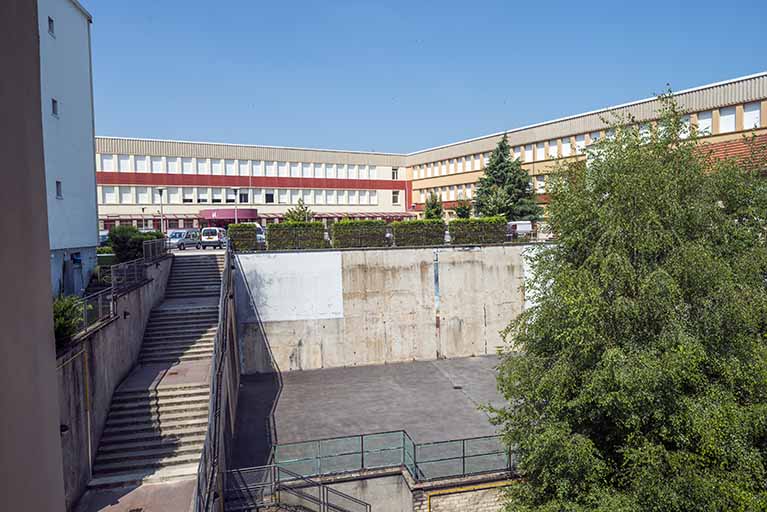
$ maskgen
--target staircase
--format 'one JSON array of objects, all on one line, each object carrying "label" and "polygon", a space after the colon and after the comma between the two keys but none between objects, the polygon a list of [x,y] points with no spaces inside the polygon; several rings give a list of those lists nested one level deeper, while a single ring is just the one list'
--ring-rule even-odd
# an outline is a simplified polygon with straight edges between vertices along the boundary
[{"label": "staircase", "polygon": [[209,389],[209,373],[218,321],[218,300],[225,255],[175,256],[166,288],[165,301],[152,311],[146,327],[138,365],[114,393],[94,464],[90,488],[114,487],[181,478],[196,475],[208,425]]},{"label": "staircase", "polygon": [[202,255],[175,257],[165,294],[165,299],[173,299],[193,297],[219,297],[225,256],[220,254]]}]

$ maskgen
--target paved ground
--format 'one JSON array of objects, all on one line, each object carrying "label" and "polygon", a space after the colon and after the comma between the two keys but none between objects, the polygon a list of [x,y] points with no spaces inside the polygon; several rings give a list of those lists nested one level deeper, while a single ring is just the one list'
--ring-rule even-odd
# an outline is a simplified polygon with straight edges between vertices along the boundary
[{"label": "paved ground", "polygon": [[168,482],[157,484],[148,484],[97,491],[91,490],[82,497],[76,508],[76,512],[133,512],[137,511],[148,512],[185,511],[190,510],[196,480],[188,479],[174,482]]},{"label": "paved ground", "polygon": [[235,467],[258,465],[265,454],[263,445],[268,443],[264,426],[269,410],[277,398],[275,419],[277,440],[279,444],[405,429],[416,443],[422,443],[491,435],[496,433],[486,414],[478,409],[479,404],[501,404],[501,398],[496,389],[494,368],[499,360],[494,356],[434,361],[290,372],[284,373],[281,391],[277,381],[266,376],[250,376],[242,378],[239,398]]},{"label": "paved ground", "polygon": [[149,364],[137,366],[121,384],[118,389],[122,391],[158,389],[166,387],[180,386],[194,384],[208,384],[210,380],[210,369],[211,365],[209,361],[185,361],[179,364]]}]

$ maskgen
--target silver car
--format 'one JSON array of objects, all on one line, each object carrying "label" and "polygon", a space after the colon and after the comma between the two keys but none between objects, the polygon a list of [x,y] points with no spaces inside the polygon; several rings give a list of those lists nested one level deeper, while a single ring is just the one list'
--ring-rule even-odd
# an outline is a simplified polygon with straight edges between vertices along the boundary
[{"label": "silver car", "polygon": [[181,230],[175,230],[169,233],[168,238],[171,249],[185,250],[187,247],[201,249],[200,232],[196,229],[183,229]]}]

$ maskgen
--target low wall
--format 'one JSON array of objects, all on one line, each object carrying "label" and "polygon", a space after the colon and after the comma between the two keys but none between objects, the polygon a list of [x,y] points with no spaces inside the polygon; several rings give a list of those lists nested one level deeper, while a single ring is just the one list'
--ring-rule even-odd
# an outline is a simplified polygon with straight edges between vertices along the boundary
[{"label": "low wall", "polygon": [[[500,333],[525,307],[523,253],[531,246],[506,245],[498,246],[297,252],[273,252],[238,255],[237,303],[243,373],[268,371],[276,365],[281,371],[384,363],[493,354],[502,343]],[[258,313],[263,327],[263,336],[260,331]]]},{"label": "low wall", "polygon": [[68,429],[61,437],[67,510],[71,509],[86,488],[91,476],[91,467],[109,409],[113,392],[136,363],[141,347],[144,331],[152,309],[162,301],[173,258],[166,258],[147,266],[148,283],[119,296],[116,301],[116,315],[91,333],[84,337],[57,358],[60,416],[60,423]]}]

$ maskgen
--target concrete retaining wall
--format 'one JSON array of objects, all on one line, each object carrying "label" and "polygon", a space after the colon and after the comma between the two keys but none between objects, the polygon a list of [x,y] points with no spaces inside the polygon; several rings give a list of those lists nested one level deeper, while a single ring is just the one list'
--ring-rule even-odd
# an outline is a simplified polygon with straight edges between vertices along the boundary
[{"label": "concrete retaining wall", "polygon": [[167,258],[147,267],[149,282],[118,297],[116,303],[116,317],[81,340],[57,358],[60,417],[60,423],[68,429],[61,437],[67,510],[71,509],[85,489],[91,477],[90,469],[109,410],[113,392],[136,363],[142,343],[144,330],[153,307],[162,301],[171,267],[172,259]]},{"label": "concrete retaining wall", "polygon": [[[237,306],[241,337],[243,373],[267,371],[275,364],[283,371],[494,354],[502,342],[499,332],[523,310],[525,301],[523,286],[524,272],[523,253],[529,246],[514,245],[459,248],[410,248],[396,249],[243,254],[238,256]],[[253,305],[259,313],[263,328],[261,334]]]}]

